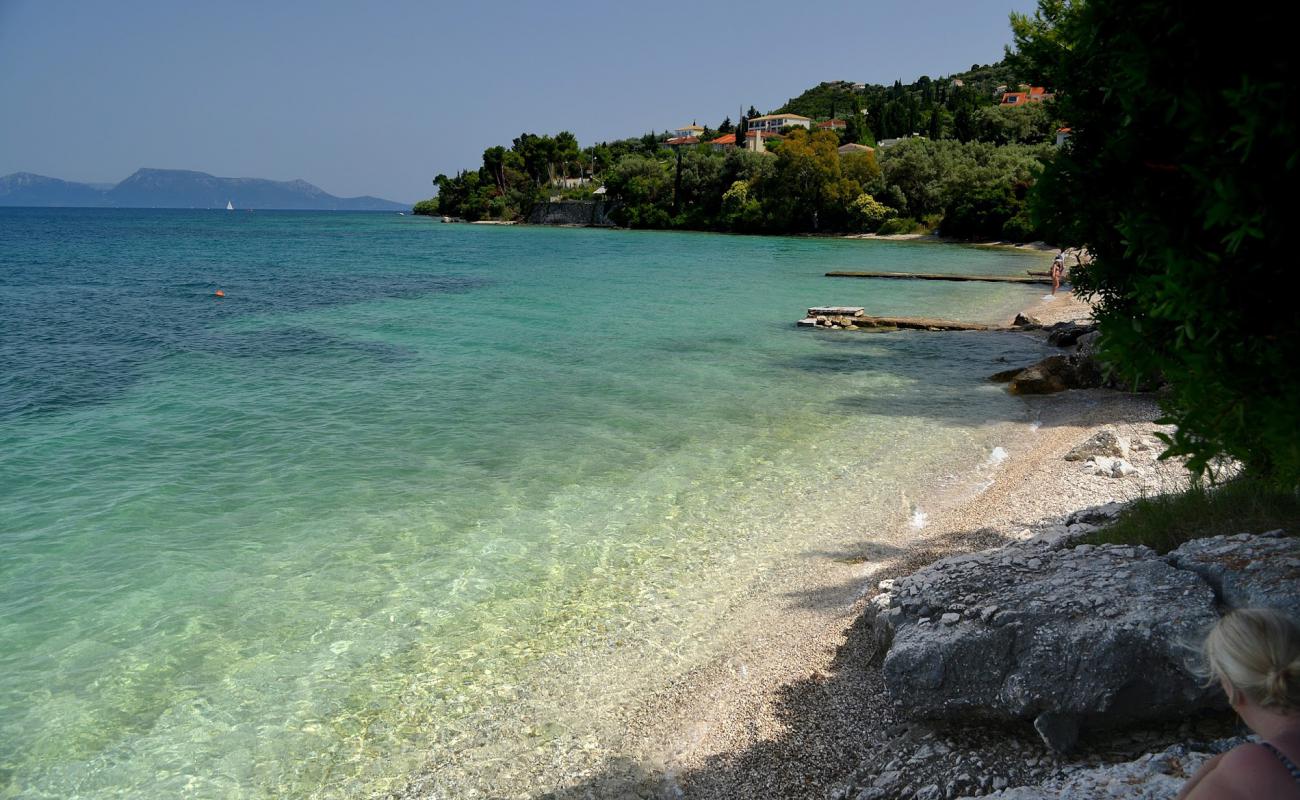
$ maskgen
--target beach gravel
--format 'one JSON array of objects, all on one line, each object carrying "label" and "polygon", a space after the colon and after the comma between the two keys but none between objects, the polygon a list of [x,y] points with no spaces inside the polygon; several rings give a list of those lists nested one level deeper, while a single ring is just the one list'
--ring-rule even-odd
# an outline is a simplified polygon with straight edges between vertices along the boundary
[{"label": "beach gravel", "polygon": [[[1186,473],[1176,461],[1159,461],[1158,410],[1154,397],[1092,388],[1025,400],[1029,417],[1005,448],[1009,454],[984,490],[932,512],[923,530],[905,524],[877,533],[859,559],[846,559],[806,572],[798,596],[816,598],[816,603],[763,602],[725,653],[629,710],[626,720],[631,757],[609,766],[639,775],[641,788],[623,796],[690,798],[824,798],[843,791],[851,775],[868,774],[877,791],[863,797],[953,796],[974,791],[992,791],[1047,779],[1069,768],[1131,759],[1175,741],[1180,732],[1160,729],[1129,734],[1120,742],[1084,742],[1069,761],[1046,748],[1031,727],[936,731],[900,719],[885,692],[877,643],[864,608],[880,581],[904,575],[946,556],[972,552],[1067,529],[1071,513],[1186,486]],[[1121,479],[1087,473],[1065,454],[1104,428],[1130,443],[1134,472]],[[1024,312],[1047,324],[1088,319],[1089,306],[1063,293]],[[589,780],[547,794],[554,797],[594,797]],[[1216,719],[1208,733],[1224,735]],[[1092,527],[1083,517],[1071,524]],[[891,772],[910,779],[888,780]],[[1086,519],[1101,521],[1105,511]]]}]

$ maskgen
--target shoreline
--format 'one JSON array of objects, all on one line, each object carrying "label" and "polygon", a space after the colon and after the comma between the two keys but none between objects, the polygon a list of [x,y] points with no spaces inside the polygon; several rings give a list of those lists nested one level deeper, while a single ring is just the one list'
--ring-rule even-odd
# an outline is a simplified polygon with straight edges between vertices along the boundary
[{"label": "shoreline", "polygon": [[[892,234],[825,232],[784,233],[780,232],[761,233],[680,228],[631,228],[610,224],[606,225],[583,223],[532,223],[525,220],[476,220],[450,219],[447,224],[530,227],[539,228],[580,228],[636,232],[696,233],[731,236],[778,238],[814,238],[943,244],[963,246],[1049,253],[1060,249],[1044,241],[1018,242],[1007,240],[967,240],[930,233]],[[433,221],[441,221],[437,215],[413,214],[412,217],[426,217]]]},{"label": "shoreline", "polygon": [[[625,714],[625,757],[613,760],[598,772],[574,775],[579,781],[537,796],[552,798],[603,796],[609,789],[640,790],[627,796],[705,798],[756,796],[775,798],[821,798],[845,779],[900,726],[885,694],[878,667],[871,666],[874,647],[861,613],[879,580],[909,573],[946,556],[985,549],[1029,536],[1031,529],[1083,508],[1178,488],[1186,479],[1179,464],[1155,461],[1158,410],[1154,397],[1106,390],[1083,390],[1025,399],[1027,416],[996,457],[957,487],[927,487],[917,495],[929,518],[900,521],[888,530],[864,534],[860,545],[796,576],[797,591],[752,602],[746,623],[720,655],[693,669],[656,694],[642,698]],[[1078,465],[1062,460],[1065,452],[1107,424],[1146,446],[1134,457],[1142,473],[1126,480],[1080,474]],[[1091,307],[1068,293],[1023,309],[1046,324],[1086,318]],[[1054,759],[1029,735],[1023,745]]]},{"label": "shoreline", "polygon": [[1060,249],[1043,241],[1023,242],[1014,242],[1007,240],[998,240],[980,241],[959,239],[930,233],[894,234],[883,235],[872,233],[844,234],[839,238],[852,239],[901,242],[902,241],[943,244],[952,244],[976,247],[1006,249],[1023,251],[1052,252]]}]

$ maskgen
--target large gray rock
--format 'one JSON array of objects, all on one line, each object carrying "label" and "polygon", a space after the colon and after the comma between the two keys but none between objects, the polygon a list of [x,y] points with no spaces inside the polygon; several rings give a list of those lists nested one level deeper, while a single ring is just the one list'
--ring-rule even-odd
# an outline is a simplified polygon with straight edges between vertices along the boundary
[{"label": "large gray rock", "polygon": [[1010,379],[1009,389],[1014,395],[1047,394],[1072,389],[1096,388],[1104,384],[1104,377],[1101,367],[1092,357],[1076,355],[1051,355],[1034,365],[1023,370]]},{"label": "large gray rock", "polygon": [[1068,347],[1076,344],[1080,338],[1095,331],[1097,327],[1095,323],[1061,322],[1049,327],[1048,342],[1059,347]]},{"label": "large gray rock", "polygon": [[[1148,754],[1128,762],[1080,770],[1046,781],[1039,785],[1010,788],[977,797],[1001,800],[1093,800],[1097,798],[1125,798],[1129,800],[1171,800],[1192,775],[1210,758],[1247,741],[1241,737],[1202,745],[1177,744],[1157,753]],[[960,800],[974,800],[968,796]]]},{"label": "large gray rock", "polygon": [[1227,608],[1268,607],[1280,609],[1300,617],[1300,539],[1283,536],[1281,531],[1258,535],[1243,534],[1191,540],[1165,556],[1171,565],[1197,573],[1213,588],[1221,603]]},{"label": "large gray rock", "polygon": [[882,667],[887,692],[900,712],[922,720],[1032,720],[1046,743],[1057,750],[1069,750],[1079,727],[1109,727],[1181,715],[1223,702],[1188,669],[1183,642],[1196,639],[1217,617],[1213,590],[1195,573],[1178,569],[1147,548],[1112,545],[1064,547],[1069,538],[1061,536],[943,560],[893,583],[891,589],[873,600],[878,641],[889,648]]},{"label": "large gray rock", "polygon": [[1079,336],[1076,343],[1077,352],[1081,354],[1094,355],[1099,348],[1101,332],[1095,330]]},{"label": "large gray rock", "polygon": [[1113,428],[1108,426],[1100,430],[1095,434],[1073,448],[1063,457],[1067,461],[1085,461],[1098,456],[1126,459],[1130,456],[1130,444],[1128,439],[1122,436]]}]

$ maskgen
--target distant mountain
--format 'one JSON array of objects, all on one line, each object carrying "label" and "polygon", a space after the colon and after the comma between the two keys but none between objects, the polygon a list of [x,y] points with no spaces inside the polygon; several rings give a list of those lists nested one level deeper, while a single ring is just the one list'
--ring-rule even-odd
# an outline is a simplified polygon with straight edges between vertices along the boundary
[{"label": "distant mountain", "polygon": [[76,183],[20,171],[0,178],[0,206],[12,205],[31,206],[100,206],[107,205],[104,199],[105,190],[86,184]]},{"label": "distant mountain", "polygon": [[109,186],[70,182],[29,173],[15,173],[0,178],[0,206],[45,206],[149,208],[225,208],[228,201],[239,209],[330,210],[406,210],[408,205],[369,196],[342,198],[331,195],[311,184],[301,180],[283,182],[252,178],[223,178],[196,171],[151,169],[144,168],[117,184]]}]

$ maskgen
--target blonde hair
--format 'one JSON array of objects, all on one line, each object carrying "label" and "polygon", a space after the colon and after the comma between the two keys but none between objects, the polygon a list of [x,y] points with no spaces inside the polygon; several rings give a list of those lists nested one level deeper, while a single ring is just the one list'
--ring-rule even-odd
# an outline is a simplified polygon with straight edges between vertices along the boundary
[{"label": "blonde hair", "polygon": [[1222,679],[1227,685],[1230,702],[1236,703],[1239,691],[1254,705],[1286,713],[1300,712],[1300,625],[1291,617],[1275,609],[1261,608],[1236,609],[1223,616],[1205,638],[1202,649],[1206,664],[1212,677]]}]

